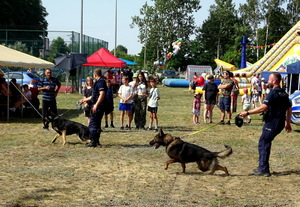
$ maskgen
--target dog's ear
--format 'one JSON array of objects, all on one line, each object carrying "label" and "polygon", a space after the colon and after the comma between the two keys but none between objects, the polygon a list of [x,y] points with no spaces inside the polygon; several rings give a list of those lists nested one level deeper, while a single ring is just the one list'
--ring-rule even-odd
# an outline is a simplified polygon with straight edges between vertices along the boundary
[{"label": "dog's ear", "polygon": [[162,128],[160,128],[159,135],[160,136],[164,136],[164,132],[163,132]]}]

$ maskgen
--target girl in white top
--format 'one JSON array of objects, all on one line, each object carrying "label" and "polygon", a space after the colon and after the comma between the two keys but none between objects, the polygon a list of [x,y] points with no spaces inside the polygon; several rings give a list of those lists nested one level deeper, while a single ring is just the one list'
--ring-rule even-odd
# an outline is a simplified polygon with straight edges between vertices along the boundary
[{"label": "girl in white top", "polygon": [[138,73],[136,90],[137,96],[135,102],[135,107],[134,105],[135,111],[135,119],[134,117],[135,124],[137,129],[145,129],[146,121],[147,102],[147,97],[148,93],[147,91],[148,85],[145,77],[143,72],[140,72]]},{"label": "girl in white top", "polygon": [[132,101],[133,92],[132,88],[129,84],[128,82],[129,82],[128,76],[124,76],[123,75],[122,80],[123,85],[121,85],[118,91],[118,95],[120,99],[119,109],[120,111],[120,116],[121,130],[125,129],[124,128],[124,116],[126,112],[128,119],[127,129],[131,130],[132,112],[131,114],[133,99]]},{"label": "girl in white top", "polygon": [[160,94],[158,89],[156,86],[156,80],[152,79],[150,81],[151,90],[150,88],[148,107],[148,110],[150,114],[150,117],[149,126],[148,130],[152,130],[152,125],[154,120],[155,122],[155,126],[154,131],[158,131],[158,120],[157,116],[158,106],[158,100],[160,100]]}]

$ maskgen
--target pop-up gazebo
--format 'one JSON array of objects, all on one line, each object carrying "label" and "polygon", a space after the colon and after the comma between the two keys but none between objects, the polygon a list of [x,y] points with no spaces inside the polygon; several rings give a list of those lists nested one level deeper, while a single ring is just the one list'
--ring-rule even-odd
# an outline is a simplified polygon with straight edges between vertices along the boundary
[{"label": "pop-up gazebo", "polygon": [[123,61],[119,59],[112,54],[105,48],[100,48],[99,50],[87,58],[87,63],[82,65],[85,66],[93,66],[100,67],[117,68],[122,68],[126,67],[126,62]]}]

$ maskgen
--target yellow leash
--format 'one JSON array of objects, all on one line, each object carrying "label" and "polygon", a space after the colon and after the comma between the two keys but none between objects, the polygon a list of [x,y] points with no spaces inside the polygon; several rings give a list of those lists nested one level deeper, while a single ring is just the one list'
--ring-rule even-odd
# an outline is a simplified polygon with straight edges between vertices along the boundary
[{"label": "yellow leash", "polygon": [[212,125],[197,131],[190,133],[190,134],[179,137],[181,138],[193,135],[198,133],[202,131],[204,131],[208,129],[212,128],[218,125],[221,125],[218,123],[213,125]]}]

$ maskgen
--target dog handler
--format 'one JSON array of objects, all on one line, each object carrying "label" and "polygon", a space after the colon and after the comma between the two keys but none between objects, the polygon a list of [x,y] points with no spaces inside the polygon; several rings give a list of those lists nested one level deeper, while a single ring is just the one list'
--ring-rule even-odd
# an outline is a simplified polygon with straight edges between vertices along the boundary
[{"label": "dog handler", "polygon": [[101,147],[100,143],[101,125],[102,118],[104,114],[106,105],[106,96],[107,86],[105,81],[102,77],[102,74],[101,69],[98,68],[94,70],[93,74],[94,78],[96,81],[93,86],[92,95],[92,96],[81,100],[80,102],[88,102],[90,99],[93,105],[91,110],[91,114],[89,126],[90,134],[89,136],[91,141],[90,143],[86,144],[86,147],[97,147],[98,145]]},{"label": "dog handler", "polygon": [[264,119],[265,123],[262,130],[262,134],[259,140],[258,146],[259,156],[259,167],[253,170],[255,176],[263,176],[267,177],[271,176],[269,166],[269,160],[271,149],[271,145],[274,138],[285,128],[288,134],[292,129],[290,124],[291,118],[291,103],[286,92],[280,87],[281,76],[278,72],[273,72],[269,77],[268,81],[270,88],[272,88],[271,92],[269,93],[261,106],[257,108],[247,111],[240,112],[240,116],[244,117],[252,114],[256,114],[264,112]]}]

